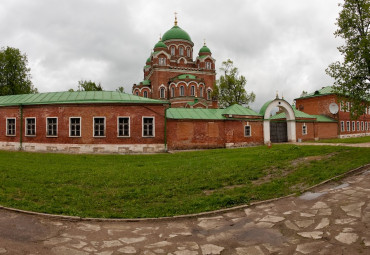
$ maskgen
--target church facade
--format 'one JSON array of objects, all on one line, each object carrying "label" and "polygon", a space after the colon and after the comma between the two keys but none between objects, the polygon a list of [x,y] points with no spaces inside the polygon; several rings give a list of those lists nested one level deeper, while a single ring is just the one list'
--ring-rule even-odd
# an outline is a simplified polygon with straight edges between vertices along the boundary
[{"label": "church facade", "polygon": [[167,100],[171,103],[171,107],[206,108],[217,108],[217,101],[212,101],[212,94],[216,80],[215,61],[210,50],[205,43],[198,53],[194,53],[194,45],[188,33],[177,25],[177,18],[175,18],[175,23],[173,27],[163,34],[162,38],[154,45],[152,53],[146,61],[144,68],[144,80],[138,84],[134,84],[131,92],[135,95],[147,98],[163,100]]}]

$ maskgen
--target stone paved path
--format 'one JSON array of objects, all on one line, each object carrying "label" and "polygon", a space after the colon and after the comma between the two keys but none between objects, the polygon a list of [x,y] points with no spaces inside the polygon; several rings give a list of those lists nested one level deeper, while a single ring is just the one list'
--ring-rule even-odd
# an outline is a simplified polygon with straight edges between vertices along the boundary
[{"label": "stone paved path", "polygon": [[148,255],[163,254],[183,255],[214,254],[260,255],[267,254],[370,254],[370,167],[360,173],[346,178],[339,183],[324,185],[299,197],[289,197],[274,202],[205,217],[139,222],[96,222],[80,221],[74,222],[52,219],[0,210],[0,254],[50,254],[73,255],[98,254],[102,255],[121,254],[144,254]]}]

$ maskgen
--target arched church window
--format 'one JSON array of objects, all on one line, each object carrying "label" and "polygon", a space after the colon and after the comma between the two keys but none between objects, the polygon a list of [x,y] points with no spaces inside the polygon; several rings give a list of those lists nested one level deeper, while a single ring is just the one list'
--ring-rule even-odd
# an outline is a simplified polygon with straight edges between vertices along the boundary
[{"label": "arched church window", "polygon": [[179,55],[182,56],[184,55],[184,48],[181,46],[180,45],[179,51]]},{"label": "arched church window", "polygon": [[180,89],[180,96],[184,96],[184,86],[181,86]]},{"label": "arched church window", "polygon": [[148,96],[148,92],[146,91],[143,92],[143,97],[147,98]]},{"label": "arched church window", "polygon": [[175,97],[175,89],[173,86],[171,89],[171,97]]},{"label": "arched church window", "polygon": [[159,58],[159,65],[161,66],[165,66],[166,64],[166,58]]},{"label": "arched church window", "polygon": [[171,55],[174,56],[175,54],[175,48],[173,45],[171,48]]},{"label": "arched church window", "polygon": [[202,98],[203,96],[203,87],[200,87],[199,96],[200,97]]},{"label": "arched church window", "polygon": [[190,48],[187,48],[187,57],[191,58],[189,57],[191,57],[191,53]]},{"label": "arched church window", "polygon": [[137,90],[135,94],[137,95],[135,96],[139,96],[139,92]]},{"label": "arched church window", "polygon": [[195,96],[195,87],[193,86],[191,86],[191,96]]},{"label": "arched church window", "polygon": [[212,70],[212,66],[211,62],[206,62],[206,69],[210,70],[211,68]]},{"label": "arched church window", "polygon": [[207,93],[207,100],[211,100],[211,90],[208,90]]},{"label": "arched church window", "polygon": [[162,87],[160,90],[160,98],[165,98],[165,88]]}]

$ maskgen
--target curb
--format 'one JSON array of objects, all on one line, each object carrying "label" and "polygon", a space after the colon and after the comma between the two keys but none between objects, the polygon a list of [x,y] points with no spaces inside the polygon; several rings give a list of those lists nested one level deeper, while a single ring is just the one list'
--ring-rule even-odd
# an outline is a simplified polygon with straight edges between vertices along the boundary
[{"label": "curb", "polygon": [[[211,216],[216,214],[229,212],[243,209],[248,208],[252,208],[262,204],[266,204],[277,201],[282,199],[292,197],[297,195],[294,193],[289,195],[281,197],[251,203],[228,208],[211,211],[185,215],[172,216],[155,218],[94,218],[87,218],[76,216],[59,215],[44,213],[30,211],[6,207],[0,205],[0,209],[6,210],[7,211],[14,212],[47,218],[58,220],[68,221],[75,222],[79,221],[84,222],[147,222],[164,221],[178,219],[189,219],[201,216]],[[340,179],[353,174],[358,174],[367,168],[370,167],[370,163],[361,166],[357,168],[351,170],[347,172],[331,178],[320,183],[300,191],[302,193],[306,192],[328,183],[333,181],[337,179]]]}]

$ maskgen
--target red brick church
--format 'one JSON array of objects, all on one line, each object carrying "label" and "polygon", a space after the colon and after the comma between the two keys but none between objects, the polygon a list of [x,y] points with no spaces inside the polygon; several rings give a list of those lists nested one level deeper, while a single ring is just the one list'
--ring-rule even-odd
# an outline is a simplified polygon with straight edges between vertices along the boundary
[{"label": "red brick church", "polygon": [[211,50],[205,44],[194,57],[193,49],[194,45],[188,33],[178,26],[176,16],[174,25],[171,29],[164,33],[162,38],[153,46],[153,51],[147,60],[144,69],[144,80],[138,84],[133,84],[132,93],[135,95],[147,98],[167,100],[171,103],[171,107],[210,108],[217,108],[217,102],[212,102],[211,96],[216,79],[215,64],[215,60],[212,56]]}]

